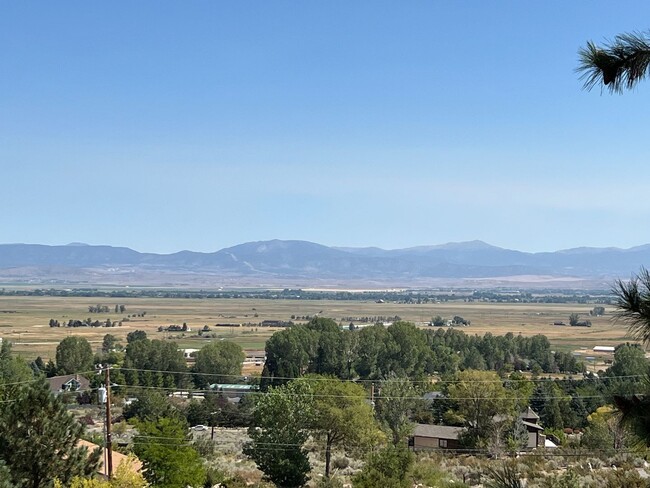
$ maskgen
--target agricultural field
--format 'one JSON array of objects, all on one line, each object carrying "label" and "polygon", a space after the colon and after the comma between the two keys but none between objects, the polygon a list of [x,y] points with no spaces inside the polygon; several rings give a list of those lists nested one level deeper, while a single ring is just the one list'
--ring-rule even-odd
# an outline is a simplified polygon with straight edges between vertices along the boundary
[{"label": "agricultural field", "polygon": [[[59,341],[69,335],[79,335],[88,339],[95,349],[99,349],[103,336],[109,332],[123,340],[129,332],[138,329],[145,330],[151,338],[174,339],[182,348],[199,348],[209,340],[232,340],[248,350],[263,349],[266,341],[277,329],[259,326],[263,320],[276,320],[302,322],[302,317],[317,315],[332,318],[347,326],[351,321],[357,325],[363,325],[361,318],[390,317],[397,316],[425,327],[432,317],[439,315],[447,319],[458,315],[471,322],[470,326],[460,328],[468,334],[483,334],[488,332],[497,335],[509,332],[525,335],[546,334],[556,349],[568,351],[603,345],[614,346],[627,340],[625,325],[612,321],[612,307],[607,307],[603,317],[588,317],[593,305],[563,304],[534,304],[467,302],[462,301],[420,304],[378,303],[371,301],[234,299],[186,299],[140,298],[120,299],[68,297],[0,297],[0,336],[13,342],[15,351],[27,358],[34,358],[39,355],[50,359]],[[69,327],[49,327],[50,318],[66,324],[70,319],[83,321],[88,318],[101,321],[122,321],[123,326],[109,328]],[[591,321],[592,327],[568,327],[569,315],[574,312]],[[192,330],[187,332],[160,332],[159,327],[184,324]],[[89,313],[89,307],[97,304],[105,305],[111,310],[107,313]],[[216,323],[244,324],[240,327],[214,327]],[[114,313],[115,304],[122,304],[126,306],[124,313]],[[200,337],[196,333],[207,324],[211,330]],[[567,326],[552,325],[556,321],[563,321]]]}]

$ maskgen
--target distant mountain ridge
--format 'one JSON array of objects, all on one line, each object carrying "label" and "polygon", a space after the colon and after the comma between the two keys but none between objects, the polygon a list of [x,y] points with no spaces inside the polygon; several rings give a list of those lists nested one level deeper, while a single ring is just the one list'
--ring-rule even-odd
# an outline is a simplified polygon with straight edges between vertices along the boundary
[{"label": "distant mountain ridge", "polygon": [[141,273],[184,274],[255,278],[297,278],[305,281],[326,279],[343,280],[397,282],[443,278],[454,279],[476,279],[526,275],[607,279],[613,277],[628,277],[643,265],[650,263],[650,244],[637,246],[629,249],[584,247],[550,252],[531,253],[501,248],[481,241],[475,241],[387,250],[375,247],[358,248],[344,247],[330,247],[308,241],[290,240],[270,240],[241,244],[210,253],[183,251],[170,254],[142,253],[129,248],[78,243],[56,246],[33,244],[0,244],[0,278],[11,270],[11,276],[19,276],[22,269],[29,275],[56,276],[56,270],[88,270],[105,273]]}]

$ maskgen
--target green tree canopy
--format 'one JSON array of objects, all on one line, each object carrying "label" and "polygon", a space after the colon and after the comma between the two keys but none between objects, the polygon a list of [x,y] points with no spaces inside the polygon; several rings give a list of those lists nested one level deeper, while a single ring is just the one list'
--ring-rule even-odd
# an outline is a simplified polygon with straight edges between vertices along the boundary
[{"label": "green tree canopy", "polygon": [[389,445],[384,448],[369,455],[362,470],[352,478],[354,488],[373,488],[377,487],[388,488],[409,488],[413,486],[413,481],[408,478],[407,474],[414,461],[414,455],[403,445],[397,446]]},{"label": "green tree canopy", "polygon": [[649,372],[649,363],[645,356],[645,352],[639,345],[627,343],[619,345],[616,349],[614,355],[614,361],[612,366],[608,369],[608,373],[614,376],[621,377],[641,377],[646,376]]},{"label": "green tree canopy", "polygon": [[480,445],[485,444],[492,435],[495,424],[495,416],[512,416],[515,412],[516,399],[506,388],[496,372],[467,370],[456,374],[455,382],[448,387],[449,398],[456,403],[458,412],[464,419],[469,434],[467,438],[470,444]]},{"label": "green tree canopy", "polygon": [[282,331],[274,333],[266,342],[266,360],[262,376],[261,389],[265,389],[270,385],[277,386],[287,382],[287,379],[298,378],[306,372],[316,354],[318,347],[318,339],[316,333],[304,326],[298,325]]},{"label": "green tree canopy", "polygon": [[23,359],[12,354],[12,346],[9,341],[3,340],[0,344],[0,399],[8,399],[14,390],[18,389],[22,383],[32,380],[34,376],[33,371]]},{"label": "green tree canopy", "polygon": [[13,486],[21,488],[32,488],[51,487],[56,477],[65,483],[77,476],[88,476],[94,473],[98,466],[100,458],[99,449],[90,455],[85,447],[76,447],[85,429],[67,411],[62,402],[51,394],[48,385],[43,378],[35,382],[21,387],[10,402],[4,405],[0,412],[0,460],[5,463],[10,473]]},{"label": "green tree canopy", "polygon": [[182,353],[175,342],[158,340],[150,340],[145,338],[132,341],[127,345],[124,363],[126,382],[133,385],[164,387],[184,387],[189,381],[186,362]]},{"label": "green tree canopy", "polygon": [[198,374],[194,375],[194,383],[199,388],[205,388],[214,383],[228,383],[241,374],[242,364],[245,358],[245,355],[240,345],[227,341],[219,341],[207,344],[196,353],[196,359],[193,371]]},{"label": "green tree canopy", "polygon": [[91,371],[93,367],[93,351],[88,341],[84,338],[77,336],[69,336],[62,340],[58,345],[56,349],[56,364],[58,373],[63,375]]},{"label": "green tree canopy", "polygon": [[304,381],[293,381],[279,387],[269,389],[268,393],[259,397],[255,405],[253,424],[249,429],[250,442],[244,447],[244,453],[254,460],[258,467],[265,475],[266,479],[283,488],[297,488],[305,485],[308,480],[308,474],[311,469],[307,453],[303,446],[309,436],[314,412],[314,399],[311,385]]},{"label": "green tree canopy", "polygon": [[410,417],[418,402],[417,393],[411,381],[407,378],[391,375],[386,379],[380,382],[379,393],[376,400],[376,416],[382,426],[390,433],[394,445],[397,445],[406,439],[407,436],[411,434],[413,427]]},{"label": "green tree canopy", "polygon": [[159,418],[166,417],[181,418],[181,414],[171,403],[167,396],[155,390],[142,390],[136,395],[136,400],[124,407],[123,414],[126,420],[135,419],[141,421],[153,421]]},{"label": "green tree canopy", "polygon": [[317,345],[313,359],[310,363],[308,370],[311,373],[326,375],[333,375],[341,378],[346,376],[347,368],[347,363],[344,361],[345,357],[345,337],[351,334],[350,330],[344,332],[333,319],[318,317],[313,319],[307,324],[307,328],[316,335]]},{"label": "green tree canopy", "polygon": [[147,335],[145,331],[141,330],[134,330],[136,331],[129,332],[127,335],[126,340],[127,338],[127,343],[130,344],[137,341],[147,339]]},{"label": "green tree canopy", "polygon": [[5,463],[0,459],[0,488],[14,488],[11,479],[11,474]]},{"label": "green tree canopy", "polygon": [[384,437],[374,417],[373,410],[368,398],[368,393],[358,384],[342,381],[331,377],[311,376],[304,379],[312,385],[314,393],[314,420],[312,426],[313,434],[325,443],[325,476],[329,478],[332,449],[339,448],[347,451],[362,450],[382,441]]},{"label": "green tree canopy", "polygon": [[107,334],[103,336],[102,347],[102,353],[109,353],[114,350],[119,348],[121,349],[118,338],[112,334]]},{"label": "green tree canopy", "polygon": [[190,440],[185,422],[175,418],[162,417],[154,421],[139,422],[136,424],[139,435],[135,438],[134,451],[143,464],[145,477],[155,488],[201,487],[206,477],[206,472],[198,452],[189,444]]}]

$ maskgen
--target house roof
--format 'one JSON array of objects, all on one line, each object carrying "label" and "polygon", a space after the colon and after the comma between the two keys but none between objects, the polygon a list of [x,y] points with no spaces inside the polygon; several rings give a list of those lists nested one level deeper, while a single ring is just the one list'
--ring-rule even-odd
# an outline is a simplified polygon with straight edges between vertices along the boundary
[{"label": "house roof", "polygon": [[522,424],[527,427],[529,427],[536,430],[543,430],[543,427],[542,427],[538,424],[525,421],[522,420]]},{"label": "house roof", "polygon": [[[99,473],[104,476],[108,476],[107,468],[104,464],[105,456],[107,449],[91,442],[80,439],[77,444],[77,447],[87,447],[89,454],[99,448],[103,450],[100,466],[98,470]],[[112,450],[112,457],[113,473],[117,470],[120,465],[129,459],[129,457],[121,453]],[[140,472],[142,469],[142,464],[136,457],[131,465],[131,469],[136,472]]]},{"label": "house roof", "polygon": [[425,400],[434,400],[440,398],[444,398],[444,394],[440,391],[429,391],[431,392],[427,392],[421,397]]},{"label": "house roof", "polygon": [[539,420],[539,415],[529,406],[528,408],[520,413],[519,418],[524,419],[532,419]]},{"label": "house roof", "polygon": [[71,374],[73,375],[54,376],[56,377],[47,378],[47,381],[52,392],[56,393],[64,391],[63,386],[70,381],[76,379],[80,384],[79,390],[85,390],[90,388],[90,381],[86,378],[84,376]]},{"label": "house roof", "polygon": [[457,440],[459,435],[463,431],[462,427],[445,426],[426,424],[416,424],[413,435],[419,437],[435,438]]}]

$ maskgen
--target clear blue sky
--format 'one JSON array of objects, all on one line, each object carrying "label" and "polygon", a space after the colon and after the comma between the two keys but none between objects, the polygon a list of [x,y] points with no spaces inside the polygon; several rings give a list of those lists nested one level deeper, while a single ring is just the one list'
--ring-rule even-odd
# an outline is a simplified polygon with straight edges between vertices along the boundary
[{"label": "clear blue sky", "polygon": [[330,245],[398,247],[480,239],[496,245],[528,251],[553,250],[584,245],[625,247],[650,242],[650,155],[648,151],[650,80],[622,96],[583,91],[575,73],[577,51],[589,38],[599,42],[620,32],[650,29],[650,2],[376,1],[28,2],[0,1],[0,174],[2,178],[0,242],[62,244],[74,241],[128,246],[142,251],[169,252],[185,249],[209,251],[251,240],[302,239]]}]

